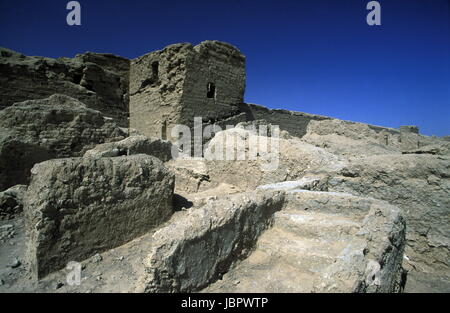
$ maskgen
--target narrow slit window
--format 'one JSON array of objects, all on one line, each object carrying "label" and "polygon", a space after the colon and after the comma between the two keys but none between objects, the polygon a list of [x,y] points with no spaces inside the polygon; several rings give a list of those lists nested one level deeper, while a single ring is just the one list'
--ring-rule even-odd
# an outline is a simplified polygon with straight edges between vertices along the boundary
[{"label": "narrow slit window", "polygon": [[159,62],[156,61],[151,64],[152,72],[152,79],[154,82],[158,81],[159,71]]},{"label": "narrow slit window", "polygon": [[215,84],[211,83],[208,83],[207,88],[207,98],[215,98],[216,93],[216,89]]},{"label": "narrow slit window", "polygon": [[167,124],[165,120],[162,125],[161,134],[161,139],[166,140],[167,140]]}]

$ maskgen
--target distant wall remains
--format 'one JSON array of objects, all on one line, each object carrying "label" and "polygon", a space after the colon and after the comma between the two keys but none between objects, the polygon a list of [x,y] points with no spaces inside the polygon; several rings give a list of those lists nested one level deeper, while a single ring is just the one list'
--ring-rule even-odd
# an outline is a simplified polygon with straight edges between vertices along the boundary
[{"label": "distant wall remains", "polygon": [[248,121],[249,120],[264,120],[273,125],[279,125],[280,129],[288,131],[292,136],[299,137],[303,137],[306,133],[307,127],[310,121],[315,120],[328,120],[332,118],[316,115],[279,109],[269,109],[265,107],[259,105],[253,104],[246,104],[247,108],[242,109],[246,111]]}]

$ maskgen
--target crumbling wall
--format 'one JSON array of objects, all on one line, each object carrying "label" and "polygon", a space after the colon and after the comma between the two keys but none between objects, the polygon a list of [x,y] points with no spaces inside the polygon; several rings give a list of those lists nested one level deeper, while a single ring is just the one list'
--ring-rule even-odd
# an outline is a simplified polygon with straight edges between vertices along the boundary
[{"label": "crumbling wall", "polygon": [[228,199],[210,203],[198,209],[190,211],[188,215],[155,233],[153,249],[144,262],[148,272],[142,279],[137,291],[156,292],[190,292],[198,290],[217,279],[228,270],[233,263],[246,256],[250,252],[259,236],[270,224],[274,213],[282,208],[284,201],[284,195],[277,192],[262,192],[236,195]]},{"label": "crumbling wall", "polygon": [[61,269],[70,261],[81,261],[92,255],[121,245],[149,231],[169,218],[172,213],[172,200],[174,185],[174,176],[163,165],[161,161],[153,157],[141,154],[126,157],[104,158],[77,158],[49,160],[33,166],[31,182],[25,197],[24,209],[28,240],[27,254],[34,277],[40,278],[51,272]]},{"label": "crumbling wall", "polygon": [[[239,127],[219,132],[208,144],[205,154],[205,165],[212,184],[226,183],[237,186],[244,190],[250,190],[262,184],[298,179],[310,172],[327,172],[337,171],[346,164],[343,160],[321,148],[293,139],[271,138],[260,136],[256,133]],[[251,144],[258,148],[257,155],[252,156],[249,148]],[[227,156],[231,156],[231,160],[227,160]],[[238,149],[237,144],[243,147]]]},{"label": "crumbling wall", "polygon": [[0,100],[0,110],[17,102],[28,100],[45,98],[57,93],[67,95],[84,103],[89,107],[101,111],[104,115],[115,119],[122,126],[128,126],[127,116],[129,99],[128,92],[129,81],[128,77],[129,69],[129,60],[113,55],[88,52],[78,55],[74,58],[60,58],[56,59],[33,56],[27,56],[5,48],[0,48],[0,71],[2,75],[0,79],[0,92],[3,96]]},{"label": "crumbling wall", "polygon": [[172,144],[168,141],[162,140],[158,138],[150,138],[140,135],[127,137],[126,139],[119,141],[106,143],[98,145],[84,154],[85,157],[113,157],[140,154],[145,154],[153,156],[164,162],[166,162],[172,159]]},{"label": "crumbling wall", "polygon": [[312,121],[317,121],[326,120],[332,118],[316,115],[279,109],[271,109],[255,104],[243,104],[241,110],[246,112],[247,116],[247,120],[264,120],[273,125],[278,125],[281,130],[288,131],[290,135],[301,138],[306,134],[308,125]]},{"label": "crumbling wall", "polygon": [[[137,291],[154,292],[194,292],[206,287],[239,267],[252,253],[259,248],[258,240],[279,225],[279,214],[293,207],[313,213],[320,211],[333,211],[328,222],[333,225],[342,215],[352,217],[357,228],[357,234],[347,239],[346,231],[340,234],[341,238],[327,239],[332,242],[340,240],[348,240],[348,245],[336,256],[329,255],[335,259],[314,284],[318,292],[392,292],[399,291],[401,287],[402,262],[405,234],[405,223],[397,208],[384,202],[368,198],[360,198],[345,194],[296,190],[286,191],[282,188],[277,191],[276,187],[231,196],[226,199],[210,201],[200,208],[190,211],[179,220],[153,234],[153,247],[144,262],[146,273],[138,285]],[[258,267],[258,274],[271,279],[270,266]],[[316,224],[320,231],[326,231],[325,223]],[[241,273],[243,279],[252,278],[244,269]],[[276,255],[276,251],[267,250],[269,246],[264,246],[266,252]],[[282,231],[270,235],[282,236],[287,233]],[[284,242],[288,245],[292,240],[292,236]],[[305,237],[298,237],[294,240],[301,242]],[[372,273],[372,265],[379,267]],[[297,263],[301,264],[304,259],[299,259]],[[336,222],[335,228],[339,227],[339,221]]]},{"label": "crumbling wall", "polygon": [[[130,72],[130,127],[149,137],[168,138],[169,131],[177,122],[179,118],[181,107],[181,99],[186,72],[186,61],[187,55],[192,48],[191,44],[175,44],[167,47],[162,50],[150,53],[131,61]],[[166,130],[164,135],[163,127]]]},{"label": "crumbling wall", "polygon": [[183,108],[181,118],[181,123],[189,125],[193,122],[193,117],[200,116],[206,122],[214,122],[219,121],[240,113],[238,105],[243,102],[246,75],[245,72],[245,56],[236,48],[226,43],[215,41],[205,41],[196,46],[190,51],[187,61],[187,69],[182,100]]},{"label": "crumbling wall", "polygon": [[356,160],[344,168],[335,176],[329,177],[327,190],[367,196],[388,201],[402,209],[407,223],[406,248],[405,252],[408,258],[406,263],[419,271],[427,273],[438,273],[449,277],[450,261],[450,235],[448,224],[450,217],[450,199],[449,195],[450,177],[449,160],[448,156],[432,155],[402,154],[393,156],[389,155],[370,156]]},{"label": "crumbling wall", "polygon": [[[247,120],[264,120],[273,125],[278,125],[281,130],[288,131],[291,136],[301,138],[313,144],[326,148],[330,147],[336,152],[340,154],[344,154],[361,153],[361,149],[365,150],[368,154],[377,154],[395,151],[405,151],[419,148],[426,145],[432,144],[435,140],[429,137],[423,136],[419,134],[419,130],[417,126],[400,126],[400,130],[396,129],[361,123],[341,120],[329,117],[299,112],[280,109],[271,109],[255,104],[240,104],[240,111],[246,114]],[[367,144],[369,142],[372,146],[367,149]],[[364,144],[366,148],[361,148]],[[373,146],[378,144],[378,148]]]},{"label": "crumbling wall", "polygon": [[124,132],[113,122],[104,118],[101,112],[87,108],[84,104],[70,97],[63,95],[54,95],[48,98],[37,100],[31,100],[15,104],[0,111],[0,191],[17,184],[28,184],[31,168],[37,163],[54,158],[82,156],[84,152],[98,144],[123,138]]},{"label": "crumbling wall", "polygon": [[242,121],[246,118],[240,113],[238,105],[242,103],[245,87],[245,58],[234,46],[216,41],[205,41],[194,47],[188,43],[171,45],[160,51],[153,52],[131,61],[130,74],[130,127],[136,129],[147,136],[171,139],[171,129],[177,124],[193,127],[194,117],[201,117],[205,125],[229,119],[241,115],[238,121]]},{"label": "crumbling wall", "polygon": [[317,146],[322,147],[334,153],[351,156],[390,154],[398,154],[404,151],[416,150],[420,147],[433,144],[438,143],[437,139],[421,135],[416,132],[412,132],[403,128],[399,130],[391,128],[375,126],[367,124],[330,118],[322,121],[313,120],[308,124],[306,133],[301,139]]}]

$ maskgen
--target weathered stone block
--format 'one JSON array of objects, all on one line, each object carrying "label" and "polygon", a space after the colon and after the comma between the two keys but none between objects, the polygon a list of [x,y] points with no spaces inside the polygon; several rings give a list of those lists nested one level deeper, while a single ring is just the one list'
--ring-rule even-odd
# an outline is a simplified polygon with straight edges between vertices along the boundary
[{"label": "weathered stone block", "polygon": [[114,157],[124,155],[145,154],[157,157],[164,162],[168,161],[172,159],[172,143],[168,141],[157,138],[147,138],[146,136],[138,135],[129,137],[121,141],[101,144],[92,149],[87,151],[84,156],[87,157]]},{"label": "weathered stone block", "polygon": [[93,148],[97,144],[107,142],[118,138],[122,139],[124,134],[114,122],[104,118],[100,112],[89,108],[77,100],[67,96],[57,94],[45,99],[25,101],[13,105],[0,111],[0,191],[18,184],[28,184],[30,170],[34,164],[53,158],[74,157],[82,156],[86,150]]},{"label": "weathered stone block", "polygon": [[[282,181],[299,179],[308,172],[335,171],[342,167],[345,163],[336,156],[310,144],[295,140],[289,140],[272,137],[271,139],[241,128],[234,128],[217,133],[209,143],[205,153],[207,172],[213,184],[226,183],[237,186],[244,190],[251,190],[259,185]],[[257,147],[257,156],[252,157],[249,146],[254,144],[253,148]],[[232,156],[231,161],[226,158],[228,153]],[[264,137],[268,141],[262,144]],[[238,160],[238,155],[242,156],[242,160]]]},{"label": "weathered stone block", "polygon": [[161,161],[148,155],[136,155],[127,157],[107,158],[76,158],[51,160],[35,165],[32,170],[32,178],[25,200],[24,208],[28,238],[27,256],[30,262],[32,272],[36,278],[40,278],[51,272],[62,268],[70,261],[80,261],[94,254],[120,245],[145,233],[166,220],[172,213],[172,199],[174,184],[174,177],[163,165]]},{"label": "weathered stone block", "polygon": [[450,217],[450,199],[449,195],[450,177],[449,161],[447,156],[424,154],[406,154],[393,157],[389,155],[373,156],[359,159],[342,170],[340,174],[329,179],[328,191],[346,192],[358,195],[365,195],[386,201],[401,208],[407,223],[406,247],[405,252],[408,258],[407,264],[411,264],[418,270],[429,273],[439,273],[448,277],[450,266],[450,234],[448,224]]},{"label": "weathered stone block", "polygon": [[144,262],[147,275],[142,278],[137,291],[156,292],[190,292],[198,290],[212,282],[229,270],[233,263],[246,256],[253,247],[260,234],[270,225],[274,212],[281,209],[283,205],[284,195],[278,192],[254,192],[233,196],[228,199],[211,202],[201,208],[190,211],[188,215],[155,233],[151,252]]}]

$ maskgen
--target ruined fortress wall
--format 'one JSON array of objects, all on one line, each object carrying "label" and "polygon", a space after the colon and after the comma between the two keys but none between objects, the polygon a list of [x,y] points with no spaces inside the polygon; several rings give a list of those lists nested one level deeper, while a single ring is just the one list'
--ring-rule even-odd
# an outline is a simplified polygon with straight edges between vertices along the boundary
[{"label": "ruined fortress wall", "polygon": [[327,117],[299,112],[277,109],[269,109],[265,107],[259,105],[253,104],[246,104],[246,108],[243,108],[246,112],[248,120],[264,120],[273,125],[278,125],[281,130],[286,130],[293,136],[301,138],[306,134],[307,128],[309,123],[313,120],[318,120],[316,121],[331,119],[330,117]]},{"label": "ruined fortress wall", "polygon": [[[243,100],[245,88],[245,58],[234,46],[216,41],[205,41],[194,47],[187,43],[171,45],[160,51],[153,52],[131,61],[130,72],[130,127],[147,136],[171,139],[171,130],[177,123],[193,127],[194,117],[202,117],[205,126],[211,123],[229,120],[240,114],[238,106]],[[242,120],[241,115],[238,121]]]},{"label": "ruined fortress wall", "polygon": [[234,46],[216,41],[205,41],[195,47],[187,43],[171,45],[160,51],[153,52],[131,61],[130,72],[130,127],[137,130],[144,135],[171,139],[171,129],[177,124],[193,126],[194,117],[201,117],[205,124],[227,120],[240,114],[238,106],[243,100],[245,88],[245,58]]},{"label": "ruined fortress wall", "polygon": [[400,130],[391,128],[349,121],[340,120],[335,118],[299,112],[277,109],[269,109],[265,107],[254,104],[242,104],[240,110],[246,114],[248,120],[264,120],[273,125],[278,125],[280,129],[288,131],[290,135],[301,138],[309,132],[318,135],[323,136],[335,134],[357,139],[373,139],[383,145],[405,150],[414,149],[431,142],[429,138],[418,134],[418,129],[412,126],[404,126]]},{"label": "ruined fortress wall", "polygon": [[[201,117],[203,122],[203,128],[211,124],[216,124],[222,127],[226,125],[234,125],[241,121],[245,121],[245,117],[239,112],[239,104],[243,102],[243,98],[245,90],[245,56],[236,48],[228,44],[216,41],[205,41],[196,46],[190,51],[187,61],[187,70],[182,99],[182,109],[180,119],[180,124],[187,125],[193,129],[193,122],[195,117]],[[208,139],[203,138],[203,142]],[[199,133],[193,133],[194,136]]]},{"label": "ruined fortress wall", "polygon": [[163,132],[163,128],[171,129],[170,126],[176,124],[178,120],[180,111],[181,97],[183,90],[184,78],[186,74],[186,56],[191,45],[189,44],[176,44],[167,47],[163,50],[152,52],[136,59],[132,60],[130,68],[130,127],[149,137],[158,137],[163,138],[167,136]]},{"label": "ruined fortress wall", "polygon": [[144,154],[139,154],[125,157],[79,158],[55,159],[36,164],[32,170],[32,178],[24,202],[25,222],[29,240],[27,244],[27,257],[34,277],[39,278],[62,268],[70,261],[81,261],[93,255],[121,245],[144,234],[167,220],[172,214],[172,200],[174,185],[174,175],[165,168],[160,160]]},{"label": "ruined fortress wall", "polygon": [[129,60],[109,54],[87,53],[78,55],[74,58],[60,58],[56,59],[24,55],[8,49],[0,48],[0,70],[2,74],[0,78],[0,92],[3,96],[0,100],[0,110],[15,103],[29,100],[46,98],[54,94],[63,94],[74,98],[84,103],[89,107],[100,111],[106,116],[114,118],[123,126],[127,126],[128,98],[128,84]]}]

